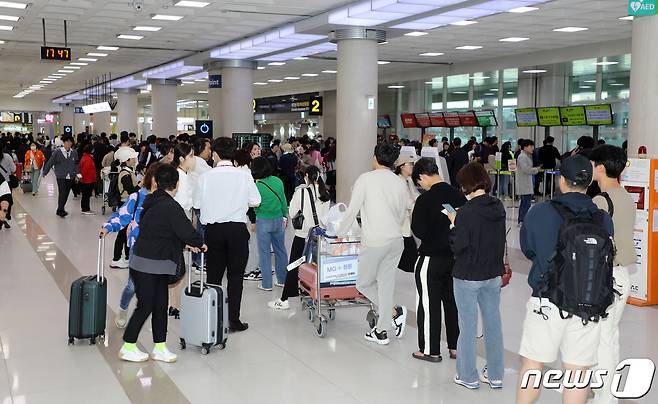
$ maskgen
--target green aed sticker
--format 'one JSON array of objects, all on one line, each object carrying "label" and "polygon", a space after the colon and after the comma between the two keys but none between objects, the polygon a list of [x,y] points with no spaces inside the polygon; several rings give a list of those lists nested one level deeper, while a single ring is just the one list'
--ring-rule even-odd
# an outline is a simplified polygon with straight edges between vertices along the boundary
[{"label": "green aed sticker", "polygon": [[640,17],[641,16],[648,16],[655,15],[657,7],[656,6],[657,0],[629,0],[628,5],[628,15]]}]

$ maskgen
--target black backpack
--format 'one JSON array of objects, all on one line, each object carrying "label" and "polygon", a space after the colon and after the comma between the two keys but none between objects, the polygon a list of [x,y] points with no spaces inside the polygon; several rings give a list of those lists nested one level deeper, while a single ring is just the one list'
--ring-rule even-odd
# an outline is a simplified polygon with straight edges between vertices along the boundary
[{"label": "black backpack", "polygon": [[548,299],[560,309],[560,316],[564,319],[570,318],[574,315],[581,318],[584,326],[591,321],[595,322],[607,317],[606,309],[613,303],[615,296],[613,285],[613,270],[615,251],[614,241],[604,226],[604,211],[598,210],[588,215],[576,215],[570,209],[556,201],[551,201],[551,205],[555,208],[563,220],[559,233],[556,249],[552,259],[552,266],[546,291]]}]

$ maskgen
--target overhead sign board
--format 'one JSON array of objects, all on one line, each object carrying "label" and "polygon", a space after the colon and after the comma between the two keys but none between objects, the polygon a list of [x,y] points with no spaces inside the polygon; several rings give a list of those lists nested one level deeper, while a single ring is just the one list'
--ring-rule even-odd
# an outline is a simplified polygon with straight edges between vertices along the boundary
[{"label": "overhead sign board", "polygon": [[537,108],[538,122],[539,126],[561,126],[562,124],[560,117],[560,109],[557,107],[547,107],[545,108]]},{"label": "overhead sign board", "polygon": [[444,116],[443,113],[439,112],[431,112],[433,113],[429,113],[432,128],[433,127],[446,127],[446,121]]},{"label": "overhead sign board", "polygon": [[272,97],[253,100],[253,105],[254,113],[259,114],[282,113],[307,113],[311,116],[321,116],[323,108],[323,98],[316,93],[307,93],[305,94],[299,94],[280,97]]},{"label": "overhead sign board", "polygon": [[406,128],[414,128],[418,127],[417,123],[416,122],[416,118],[414,114],[407,113],[405,114],[401,114],[401,118],[403,127]]},{"label": "overhead sign board", "polygon": [[431,126],[431,121],[429,115],[426,113],[416,113],[415,116],[416,121],[418,125],[418,127],[423,128],[427,128]]},{"label": "overhead sign board", "polygon": [[572,126],[585,125],[587,124],[585,112],[585,108],[582,106],[576,106],[572,107],[560,107],[560,113],[561,117],[562,125],[567,126]]},{"label": "overhead sign board", "polygon": [[657,0],[629,0],[628,5],[628,15],[631,16],[638,17],[655,15],[657,11]]},{"label": "overhead sign board", "polygon": [[195,134],[200,137],[204,137],[206,138],[213,139],[213,120],[195,120]]},{"label": "overhead sign board", "polygon": [[309,111],[309,115],[312,116],[322,116],[323,112],[323,98],[320,96],[313,96],[310,101]]},{"label": "overhead sign board", "polygon": [[586,116],[587,124],[592,126],[601,125],[613,125],[613,120],[612,109],[610,104],[604,104],[600,105],[591,105],[585,106],[585,112]]},{"label": "overhead sign board", "polygon": [[476,111],[475,113],[479,127],[494,127],[498,126],[497,119],[496,119],[494,111],[490,110],[486,110],[482,111]]},{"label": "overhead sign board", "polygon": [[113,110],[108,102],[103,102],[99,103],[86,105],[82,107],[83,111],[85,114],[89,114],[105,112],[110,112]]},{"label": "overhead sign board", "polygon": [[478,126],[478,121],[474,112],[472,111],[466,111],[462,112],[459,112],[459,117],[461,126],[466,127],[474,127]]},{"label": "overhead sign board", "polygon": [[516,119],[517,127],[531,127],[538,126],[538,116],[536,108],[521,108],[515,110]]},{"label": "overhead sign board", "polygon": [[459,113],[455,112],[445,112],[443,113],[445,120],[447,128],[448,127],[459,127],[461,124]]}]

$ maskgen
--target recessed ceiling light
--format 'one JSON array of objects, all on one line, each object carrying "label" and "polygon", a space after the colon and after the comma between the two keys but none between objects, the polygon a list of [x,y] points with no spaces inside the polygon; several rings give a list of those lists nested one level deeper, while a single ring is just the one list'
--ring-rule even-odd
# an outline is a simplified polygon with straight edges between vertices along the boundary
[{"label": "recessed ceiling light", "polygon": [[427,53],[422,53],[418,55],[420,56],[424,56],[431,57],[440,56],[444,55],[444,53],[438,52],[425,52]]},{"label": "recessed ceiling light", "polygon": [[483,48],[482,46],[468,45],[463,45],[465,46],[460,46],[455,48],[455,49],[460,50],[477,50]]},{"label": "recessed ceiling light", "polygon": [[497,88],[493,88],[488,91],[494,92],[498,92],[499,90]]},{"label": "recessed ceiling light", "polygon": [[594,63],[595,65],[602,66],[616,65],[620,63],[619,62],[613,61],[601,61],[603,62],[598,62]]},{"label": "recessed ceiling light", "polygon": [[470,76],[469,79],[472,80],[479,80],[490,79],[490,77],[488,76]]},{"label": "recessed ceiling light", "polygon": [[71,66],[69,65],[64,67],[67,69],[78,70],[82,68],[79,66]]},{"label": "recessed ceiling light", "polygon": [[541,69],[531,69],[527,70],[524,70],[523,73],[532,74],[544,73],[548,71],[547,70]]},{"label": "recessed ceiling light", "polygon": [[263,66],[259,66],[258,65],[257,70],[264,70],[267,68]]},{"label": "recessed ceiling light", "polygon": [[0,20],[10,21],[14,21],[13,22],[19,21],[20,17],[16,16],[2,15],[0,15]]},{"label": "recessed ceiling light", "polygon": [[461,20],[463,21],[459,21],[451,23],[450,24],[450,25],[459,26],[466,26],[470,25],[477,24],[477,21],[469,20]]},{"label": "recessed ceiling light", "polygon": [[515,95],[516,93],[512,91],[508,91],[507,93],[506,91],[506,95]]},{"label": "recessed ceiling light", "polygon": [[624,86],[624,84],[620,83],[613,83],[608,85],[612,86]]},{"label": "recessed ceiling light", "polygon": [[80,58],[77,60],[85,62],[95,62],[99,60],[95,58]]},{"label": "recessed ceiling light", "polygon": [[274,83],[278,83],[283,82],[283,80],[277,79],[269,79],[268,82]]},{"label": "recessed ceiling light", "polygon": [[442,84],[442,82],[441,82],[427,81],[429,82],[425,82],[425,84],[433,85],[436,84]]},{"label": "recessed ceiling light", "polygon": [[508,11],[511,13],[524,13],[534,11],[539,9],[535,7],[529,7],[525,6],[523,7],[514,8]]},{"label": "recessed ceiling light", "polygon": [[307,57],[302,56],[293,58],[295,60],[306,60],[310,59]]},{"label": "recessed ceiling light", "polygon": [[195,82],[193,81],[182,81],[183,84],[195,84]]},{"label": "recessed ceiling light", "polygon": [[387,41],[383,41],[385,42],[380,42],[379,45],[382,45],[390,43]]},{"label": "recessed ceiling light", "polygon": [[4,40],[0,40],[0,44],[4,44],[6,42]]},{"label": "recessed ceiling light", "polygon": [[187,7],[202,8],[207,6],[211,3],[206,2],[194,1],[182,0],[175,3],[174,6],[181,7]]},{"label": "recessed ceiling light", "polygon": [[201,90],[197,92],[200,94],[208,94],[208,91],[204,90]]},{"label": "recessed ceiling light", "polygon": [[580,86],[581,89],[591,89],[591,86]]},{"label": "recessed ceiling light", "polygon": [[264,85],[266,85],[269,83],[263,82],[255,82],[252,84],[262,86]]},{"label": "recessed ceiling light", "polygon": [[428,35],[428,33],[427,32],[419,31],[412,31],[414,32],[405,33],[404,36],[417,37]]},{"label": "recessed ceiling light", "polygon": [[388,88],[391,89],[401,89],[406,87],[402,85],[401,85],[389,85]]},{"label": "recessed ceiling light", "polygon": [[1,25],[0,26],[0,30],[8,31],[12,31],[14,27],[13,26]]},{"label": "recessed ceiling light", "polygon": [[177,21],[181,20],[184,16],[168,15],[157,14],[152,16],[152,19],[155,20]]},{"label": "recessed ceiling light", "polygon": [[62,69],[57,71],[59,72],[57,73],[73,73],[74,71],[75,70],[70,70]]},{"label": "recessed ceiling light", "polygon": [[0,7],[5,8],[22,9],[26,9],[28,5],[24,3],[10,2],[4,1],[0,1]]},{"label": "recessed ceiling light", "polygon": [[105,53],[91,52],[86,54],[88,55],[86,56],[101,57],[105,57],[109,55]]},{"label": "recessed ceiling light", "polygon": [[492,93],[486,93],[483,95],[488,96],[493,96],[496,94]]},{"label": "recessed ceiling light", "polygon": [[563,28],[553,29],[554,33],[555,32],[573,33],[576,32],[584,31],[588,30],[588,28],[582,27],[565,27]]},{"label": "recessed ceiling light", "polygon": [[51,75],[47,77],[48,80],[52,80],[55,81],[59,79],[60,77],[55,76]]},{"label": "recessed ceiling light", "polygon": [[132,29],[135,31],[141,31],[156,32],[161,30],[162,28],[163,27],[153,26],[136,26]]},{"label": "recessed ceiling light", "polygon": [[287,76],[289,77],[284,77],[284,80],[299,80],[300,78],[301,77],[293,76]]},{"label": "recessed ceiling light", "polygon": [[334,70],[323,70],[322,73],[331,74],[335,74],[338,72]]},{"label": "recessed ceiling light", "polygon": [[271,62],[269,63],[268,64],[268,65],[273,66],[282,66],[286,64],[285,62]]},{"label": "recessed ceiling light", "polygon": [[51,76],[58,77],[62,77],[66,75],[67,74],[58,73],[55,73],[51,74]]},{"label": "recessed ceiling light", "polygon": [[598,81],[594,80],[585,80],[584,83],[595,83]]},{"label": "recessed ceiling light", "polygon": [[53,82],[54,81],[46,80],[41,80],[40,83],[43,84],[49,84]]},{"label": "recessed ceiling light", "polygon": [[632,21],[634,20],[634,16],[626,16],[624,17],[620,17],[618,18],[619,20]]},{"label": "recessed ceiling light", "polygon": [[509,38],[505,38],[498,40],[501,42],[520,42],[525,41],[530,39],[531,38],[523,37],[507,37]]},{"label": "recessed ceiling light", "polygon": [[193,81],[198,82],[204,82],[207,80],[205,79],[196,79]]},{"label": "recessed ceiling light", "polygon": [[378,61],[378,63],[377,61],[378,65],[386,65],[392,63],[389,61]]},{"label": "recessed ceiling light", "polygon": [[[110,51],[114,51],[119,50],[119,47],[113,46],[99,46],[95,49],[99,50]],[[87,55],[94,56],[98,56],[98,54],[89,54]]]},{"label": "recessed ceiling light", "polygon": [[464,91],[454,91],[453,94],[460,94],[458,95],[468,94],[468,92]]},{"label": "recessed ceiling light", "polygon": [[305,73],[303,74],[302,75],[302,76],[307,77],[316,77],[319,75],[315,73]]},{"label": "recessed ceiling light", "polygon": [[133,35],[119,34],[121,35],[117,35],[118,40],[119,39],[132,40],[140,40],[144,38],[145,37],[137,35]]}]

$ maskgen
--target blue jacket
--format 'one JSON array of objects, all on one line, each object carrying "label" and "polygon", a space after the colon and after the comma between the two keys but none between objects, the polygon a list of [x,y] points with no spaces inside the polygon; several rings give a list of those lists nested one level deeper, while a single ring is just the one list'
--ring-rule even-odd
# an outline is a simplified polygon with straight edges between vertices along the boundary
[{"label": "blue jacket", "polygon": [[117,232],[129,226],[129,232],[127,240],[127,245],[131,250],[139,234],[139,224],[143,208],[142,206],[144,201],[149,193],[147,189],[141,187],[138,191],[130,195],[126,201],[110,218],[107,223],[102,226],[110,232]]},{"label": "blue jacket", "polygon": [[[520,242],[522,251],[526,257],[532,261],[532,266],[528,278],[528,284],[532,287],[532,297],[539,297],[540,290],[545,286],[547,280],[547,274],[552,268],[551,259],[556,249],[558,236],[562,220],[559,214],[548,201],[535,206],[528,212],[520,232]],[[563,204],[575,213],[595,212],[599,209],[593,202],[591,198],[584,194],[573,192],[559,195],[554,200]],[[606,211],[604,215],[604,224],[609,234],[613,236],[613,225],[612,220]]]}]

